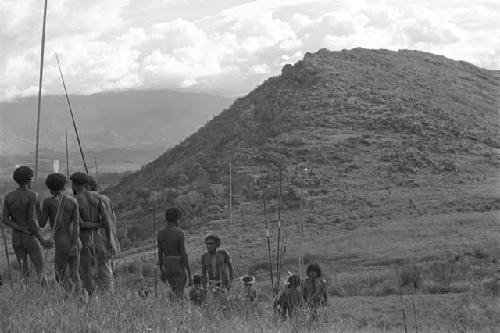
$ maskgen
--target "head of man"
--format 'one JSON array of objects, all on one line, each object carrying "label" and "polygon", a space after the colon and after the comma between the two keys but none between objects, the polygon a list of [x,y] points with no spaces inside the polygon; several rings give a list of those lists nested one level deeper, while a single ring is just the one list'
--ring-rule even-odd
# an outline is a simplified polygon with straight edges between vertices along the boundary
[{"label": "head of man", "polygon": [[215,253],[218,247],[220,247],[221,243],[221,241],[219,237],[213,234],[209,234],[205,239],[205,244],[208,252],[211,254]]},{"label": "head of man", "polygon": [[87,177],[88,179],[86,184],[85,187],[88,191],[98,191],[99,189],[99,187],[94,177],[89,175]]},{"label": "head of man", "polygon": [[27,166],[21,166],[17,168],[16,168],[13,174],[13,178],[16,183],[21,187],[30,185],[33,177],[33,171]]},{"label": "head of man", "polygon": [[73,194],[76,194],[82,191],[85,187],[88,181],[88,176],[84,173],[80,172],[76,172],[70,176],[70,179],[72,183]]},{"label": "head of man", "polygon": [[179,209],[175,207],[170,207],[172,208],[168,208],[165,212],[165,218],[168,224],[177,226],[181,217],[181,213]]},{"label": "head of man", "polygon": [[306,274],[309,278],[314,279],[320,277],[321,277],[321,269],[318,263],[312,263],[310,264],[309,264],[306,270]]},{"label": "head of man", "polygon": [[57,173],[52,173],[47,176],[45,183],[46,185],[49,189],[52,195],[58,194],[59,193],[65,189],[65,186],[67,182],[67,180],[65,176],[61,174]]}]

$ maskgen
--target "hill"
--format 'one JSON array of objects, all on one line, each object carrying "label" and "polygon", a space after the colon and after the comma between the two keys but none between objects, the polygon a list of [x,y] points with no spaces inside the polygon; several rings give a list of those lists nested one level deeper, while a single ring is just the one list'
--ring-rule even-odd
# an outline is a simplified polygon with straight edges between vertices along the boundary
[{"label": "hill", "polygon": [[[69,95],[82,141],[86,150],[102,150],[110,148],[141,149],[164,149],[177,143],[193,132],[222,109],[231,103],[232,99],[204,94],[172,91],[156,91],[131,91],[111,92],[88,95]],[[37,97],[31,97],[0,103],[0,155],[13,155],[33,150],[36,124]],[[43,96],[42,103],[41,134],[40,143],[42,148],[64,151],[65,128],[69,129],[70,144],[76,144],[66,101],[64,94],[55,96]]]},{"label": "hill", "polygon": [[[258,199],[260,168],[265,167],[265,181],[272,197],[276,197],[277,173],[269,169],[279,167],[287,170],[285,177],[288,181],[285,196],[296,197],[299,191],[302,197],[317,204],[335,202],[335,207],[330,207],[321,213],[324,219],[354,215],[362,218],[386,215],[397,208],[371,196],[375,193],[395,186],[408,188],[441,186],[443,180],[455,191],[447,204],[456,205],[464,194],[459,188],[466,178],[494,174],[498,165],[495,149],[499,148],[498,78],[488,71],[460,61],[455,61],[423,52],[355,49],[350,51],[332,52],[321,50],[313,54],[308,53],[302,61],[284,67],[280,76],[271,78],[246,96],[235,101],[233,105],[181,143],[137,172],[128,176],[110,192],[121,206],[127,210],[143,206],[150,200],[150,190],[159,191],[161,203],[176,201],[192,214],[207,217],[208,211],[222,210],[227,203],[228,165],[232,160],[234,176],[234,189],[238,203]],[[422,211],[440,207],[445,197],[427,198],[420,203]],[[473,195],[475,202],[491,206],[495,200]],[[350,197],[361,189],[360,197]]]}]

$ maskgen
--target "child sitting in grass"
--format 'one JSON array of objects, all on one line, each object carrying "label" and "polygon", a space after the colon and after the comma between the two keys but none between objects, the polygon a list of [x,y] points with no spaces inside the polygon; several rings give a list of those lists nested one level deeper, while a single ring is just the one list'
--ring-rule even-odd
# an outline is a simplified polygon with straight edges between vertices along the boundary
[{"label": "child sitting in grass", "polygon": [[273,304],[273,309],[281,315],[283,320],[289,317],[294,316],[302,305],[302,296],[300,290],[301,280],[298,275],[291,275],[288,280],[287,288],[283,291],[282,291]]},{"label": "child sitting in grass", "polygon": [[322,273],[319,264],[315,263],[311,263],[306,270],[307,277],[303,284],[303,295],[305,304],[312,308],[318,308],[327,305],[328,295],[327,296],[326,281],[322,277]]},{"label": "child sitting in grass", "polygon": [[255,281],[255,277],[250,275],[246,275],[240,278],[244,285],[243,297],[244,301],[251,303],[257,301],[257,291],[254,286]]},{"label": "child sitting in grass", "polygon": [[204,304],[206,300],[206,295],[207,293],[205,289],[201,287],[201,275],[197,274],[194,274],[193,279],[193,286],[190,290],[189,293],[189,297],[192,303],[200,306]]}]

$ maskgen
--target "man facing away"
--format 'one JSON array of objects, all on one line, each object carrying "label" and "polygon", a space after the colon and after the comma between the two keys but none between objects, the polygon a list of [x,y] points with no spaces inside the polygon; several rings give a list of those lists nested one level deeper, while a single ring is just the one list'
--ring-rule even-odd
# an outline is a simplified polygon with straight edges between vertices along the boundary
[{"label": "man facing away", "polygon": [[13,178],[19,187],[6,195],[4,202],[2,220],[3,223],[13,229],[12,236],[12,244],[18,261],[21,267],[23,279],[29,277],[29,270],[28,255],[37,272],[40,281],[42,285],[46,285],[47,281],[44,272],[44,262],[42,252],[41,244],[47,248],[51,248],[53,244],[49,241],[44,240],[40,233],[40,228],[37,222],[37,213],[39,208],[38,197],[36,192],[30,190],[30,186],[33,178],[33,172],[28,166],[21,166],[14,171]]},{"label": "man facing away", "polygon": [[229,254],[226,250],[217,250],[221,244],[221,239],[217,236],[212,234],[205,237],[205,243],[207,250],[207,252],[203,254],[201,258],[203,283],[205,288],[208,280],[209,287],[219,282],[229,292],[231,288],[231,282],[233,279],[233,268]]},{"label": "man facing away", "polygon": [[[110,234],[109,226],[102,201],[100,195],[88,191],[84,188],[88,181],[88,176],[80,172],[75,172],[71,177],[73,193],[77,199],[80,218],[80,238],[82,245],[80,256],[80,273],[83,281],[83,285],[88,294],[92,295],[95,291],[96,284],[92,272],[92,268],[96,258],[96,248],[99,246],[104,246],[99,231],[102,227],[107,238]],[[109,247],[107,250],[112,252],[112,248]],[[107,244],[109,244],[109,237]]]},{"label": "man facing away", "polygon": [[[99,229],[100,243],[96,248],[96,255],[98,271],[97,277],[99,289],[111,292],[114,292],[114,282],[112,260],[113,255],[119,254],[120,249],[118,239],[116,235],[116,217],[113,206],[110,199],[105,195],[99,193],[99,186],[92,176],[88,176],[88,181],[86,185],[86,189],[95,195],[100,195],[105,213],[109,226],[109,237],[105,234],[103,229]],[[107,242],[108,238],[110,241],[109,245]],[[112,247],[112,251],[107,250]]]},{"label": "man facing away", "polygon": [[[56,281],[62,284],[69,291],[79,291],[80,287],[79,266],[79,254],[81,247],[81,243],[79,237],[79,217],[78,204],[76,199],[64,194],[65,187],[67,180],[64,175],[58,173],[54,173],[47,176],[45,183],[53,196],[44,199],[42,206],[42,216],[39,224],[43,228],[49,220],[55,245],[55,275]],[[68,281],[65,275],[67,267],[69,271],[70,280]]]},{"label": "man facing away", "polygon": [[184,292],[184,288],[186,280],[186,270],[188,274],[189,284],[192,284],[191,271],[185,247],[185,239],[184,232],[177,227],[181,216],[180,210],[174,207],[166,209],[165,216],[168,226],[159,232],[157,237],[158,247],[158,260],[161,271],[161,278],[163,282],[168,282],[177,299],[182,299]]}]

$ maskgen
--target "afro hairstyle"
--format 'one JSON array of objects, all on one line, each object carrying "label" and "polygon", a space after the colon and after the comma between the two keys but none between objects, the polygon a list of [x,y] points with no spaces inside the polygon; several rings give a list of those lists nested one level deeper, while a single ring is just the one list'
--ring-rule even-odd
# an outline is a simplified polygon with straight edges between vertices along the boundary
[{"label": "afro hairstyle", "polygon": [[165,218],[167,222],[175,222],[181,219],[181,212],[178,208],[174,207],[172,207],[165,210]]},{"label": "afro hairstyle", "polygon": [[27,166],[21,166],[17,168],[16,168],[13,174],[13,178],[15,182],[19,185],[24,185],[30,182],[33,177],[33,173],[32,169]]},{"label": "afro hairstyle", "polygon": [[67,180],[65,176],[59,173],[52,173],[47,176],[45,183],[47,187],[51,190],[55,192],[61,191],[65,186],[67,182]]},{"label": "afro hairstyle", "polygon": [[74,172],[70,177],[70,179],[74,184],[83,186],[87,184],[88,180],[88,178],[87,174],[80,172]]},{"label": "afro hairstyle", "polygon": [[204,242],[205,240],[205,243],[209,240],[211,239],[214,240],[216,247],[219,247],[221,245],[221,241],[220,237],[217,236],[213,234],[210,234],[206,236]]}]

